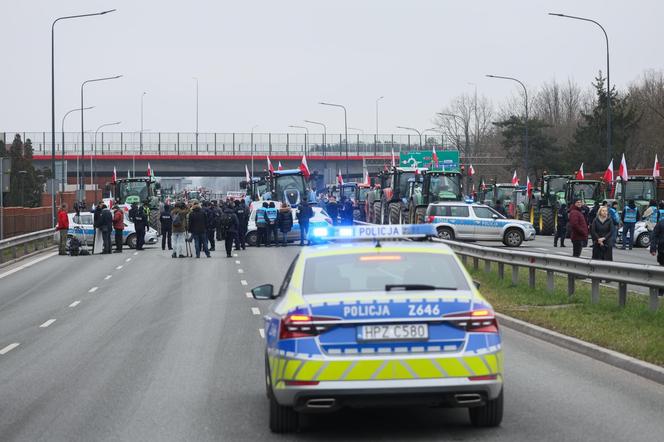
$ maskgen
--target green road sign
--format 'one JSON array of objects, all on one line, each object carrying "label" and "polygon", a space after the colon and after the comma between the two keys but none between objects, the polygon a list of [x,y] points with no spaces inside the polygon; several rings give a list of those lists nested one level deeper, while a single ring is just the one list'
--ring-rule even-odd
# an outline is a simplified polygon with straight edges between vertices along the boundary
[{"label": "green road sign", "polygon": [[[400,153],[400,167],[408,167],[431,168],[432,166],[432,151],[414,151],[416,152]],[[455,150],[446,151],[436,152],[438,159],[438,165],[433,165],[437,169],[441,169],[451,171],[459,171],[459,152]]]}]

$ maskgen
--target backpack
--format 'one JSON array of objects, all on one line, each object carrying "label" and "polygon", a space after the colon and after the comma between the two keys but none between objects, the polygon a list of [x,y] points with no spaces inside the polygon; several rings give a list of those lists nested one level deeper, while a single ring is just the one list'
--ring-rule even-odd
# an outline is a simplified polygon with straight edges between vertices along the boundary
[{"label": "backpack", "polygon": [[172,226],[177,228],[182,227],[182,219],[180,214],[179,212],[172,216]]},{"label": "backpack", "polygon": [[227,232],[230,228],[232,224],[232,218],[231,214],[227,213],[222,213],[221,215],[219,224],[222,231]]}]

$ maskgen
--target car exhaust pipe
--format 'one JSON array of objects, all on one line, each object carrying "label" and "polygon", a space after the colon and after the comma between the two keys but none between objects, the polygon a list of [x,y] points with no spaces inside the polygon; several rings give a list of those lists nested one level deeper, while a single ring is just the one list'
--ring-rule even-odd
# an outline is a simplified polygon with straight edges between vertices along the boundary
[{"label": "car exhaust pipe", "polygon": [[469,393],[471,394],[456,394],[454,397],[457,403],[463,405],[474,404],[479,403],[482,401],[482,397],[478,394],[474,393]]},{"label": "car exhaust pipe", "polygon": [[317,409],[327,409],[331,408],[336,404],[336,400],[333,398],[319,398],[315,399],[309,399],[306,403],[306,408]]}]

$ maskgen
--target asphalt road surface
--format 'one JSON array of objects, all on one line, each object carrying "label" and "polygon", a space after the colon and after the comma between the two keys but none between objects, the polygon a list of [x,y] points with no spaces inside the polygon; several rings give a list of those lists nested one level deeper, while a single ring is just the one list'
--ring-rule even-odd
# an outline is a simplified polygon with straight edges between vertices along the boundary
[{"label": "asphalt road surface", "polygon": [[251,249],[227,260],[219,251],[210,259],[171,259],[169,254],[156,249],[112,255],[84,257],[39,256],[40,261],[0,270],[0,441],[179,441],[360,440],[659,441],[664,433],[664,386],[504,328],[506,363],[505,417],[501,428],[477,430],[470,426],[465,410],[413,408],[351,411],[306,417],[301,433],[277,437],[268,430],[268,404],[264,391],[262,317],[267,305],[246,297],[249,287],[268,282],[278,284],[299,247]]}]

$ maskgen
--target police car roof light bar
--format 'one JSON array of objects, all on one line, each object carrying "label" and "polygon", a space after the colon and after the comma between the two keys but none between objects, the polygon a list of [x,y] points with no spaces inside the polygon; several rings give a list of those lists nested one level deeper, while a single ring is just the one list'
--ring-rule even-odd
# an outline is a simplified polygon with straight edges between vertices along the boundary
[{"label": "police car roof light bar", "polygon": [[381,239],[400,239],[423,238],[436,236],[436,231],[434,226],[430,224],[396,225],[374,225],[363,224],[363,225],[327,227],[316,227],[312,229],[311,234],[315,239],[330,240],[369,240],[378,241]]}]

